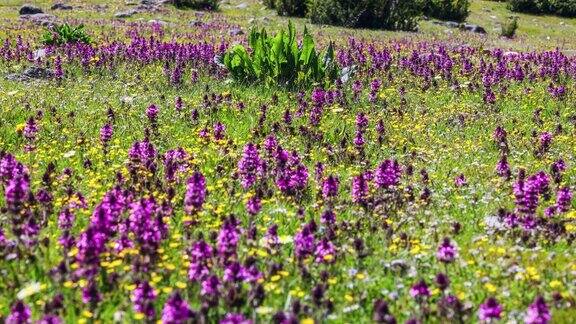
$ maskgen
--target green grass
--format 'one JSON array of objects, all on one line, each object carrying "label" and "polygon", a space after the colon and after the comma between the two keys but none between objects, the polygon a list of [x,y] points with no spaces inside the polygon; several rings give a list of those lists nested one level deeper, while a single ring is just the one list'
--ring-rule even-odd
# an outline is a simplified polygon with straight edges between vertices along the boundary
[{"label": "green grass", "polygon": [[[316,162],[326,163],[328,173],[340,176],[342,200],[334,207],[339,221],[345,220],[351,225],[338,228],[340,252],[336,266],[310,264],[311,279],[303,279],[288,245],[275,255],[267,256],[260,266],[265,272],[269,262],[283,263],[286,274],[277,280],[267,275],[263,283],[268,296],[263,305],[277,312],[298,297],[311,306],[311,292],[324,269],[330,274],[328,296],[335,306],[333,315],[326,320],[334,323],[369,322],[374,298],[390,300],[390,310],[401,322],[416,314],[420,307],[408,295],[408,288],[421,276],[431,284],[437,272],[447,272],[452,279],[450,291],[472,307],[467,322],[477,321],[477,306],[493,294],[504,305],[506,319],[514,312],[523,312],[537,294],[545,294],[549,302],[552,290],[563,293],[567,303],[575,298],[573,247],[563,239],[555,244],[541,240],[537,250],[505,235],[486,233],[484,219],[501,208],[514,208],[510,184],[495,175],[494,168],[500,156],[491,138],[495,127],[502,124],[509,133],[511,153],[508,160],[515,170],[523,166],[530,173],[548,169],[551,162],[561,157],[570,163],[564,181],[573,187],[576,176],[574,165],[573,91],[562,103],[549,98],[546,81],[512,85],[493,108],[482,103],[482,92],[455,91],[440,77],[436,89],[424,92],[414,77],[404,72],[382,87],[379,104],[368,103],[365,90],[359,102],[327,106],[317,131],[323,135],[320,141],[300,133],[299,127],[308,125],[307,117],[295,118],[293,131],[280,127],[277,138],[284,148],[297,150],[310,172],[309,189],[300,201],[276,193],[263,201],[263,209],[253,220],[260,236],[272,223],[278,224],[280,236],[293,237],[305,220],[317,219],[326,203],[317,197],[322,187],[312,179]],[[218,231],[226,214],[235,213],[244,225],[251,221],[243,206],[251,191],[243,192],[234,176],[245,143],[262,141],[262,134],[272,133],[285,110],[297,111],[296,94],[281,88],[241,85],[204,75],[193,85],[187,69],[182,87],[169,85],[159,64],[143,66],[122,63],[116,70],[84,73],[77,67],[67,67],[64,81],[13,82],[0,77],[0,148],[13,154],[30,168],[33,189],[39,189],[41,176],[49,162],[55,161],[59,175],[66,168],[73,168],[73,181],[60,176],[59,185],[70,183],[85,195],[90,208],[76,211],[75,235],[86,227],[93,207],[113,184],[116,171],[126,174],[127,150],[144,136],[145,110],[152,102],[160,107],[159,130],[151,139],[160,153],[181,146],[194,155],[193,165],[208,178],[209,198],[195,228],[185,227],[181,198],[184,194],[184,183],[176,185],[175,213],[169,223],[170,235],[162,244],[164,260],[153,272],[161,278],[155,285],[159,292],[155,306],[158,314],[169,293],[163,290],[187,283],[181,290],[196,311],[200,306],[199,285],[187,281],[186,249],[195,237]],[[378,46],[387,46],[390,39],[468,43],[479,48],[499,47],[527,51],[558,48],[573,50],[576,19],[520,15],[518,37],[510,41],[498,37],[498,22],[510,14],[501,3],[474,0],[469,22],[483,25],[490,35],[482,37],[453,29],[451,34],[429,21],[422,21],[420,33],[358,30],[308,25],[322,44],[334,39],[341,47],[349,36],[371,40]],[[36,320],[44,306],[56,293],[63,293],[67,307],[61,313],[66,322],[90,321],[80,297],[82,281],[53,279],[48,272],[64,258],[57,240],[61,233],[54,214],[41,234],[50,243],[35,250],[38,260],[0,261],[0,314],[6,315],[17,293],[28,283],[36,281],[46,285],[43,291],[26,298]],[[399,210],[367,212],[349,200],[351,177],[389,157],[414,166],[415,175],[408,180],[419,194],[424,185],[417,180],[420,168],[428,169],[433,197],[430,206],[420,201]],[[70,1],[85,8],[55,13],[63,19],[82,22],[97,42],[109,35],[122,39],[128,26],[122,23],[114,27],[108,23],[121,4],[103,1]],[[102,284],[106,298],[92,313],[101,322],[112,322],[116,311],[123,312],[123,323],[136,321],[129,297],[132,272],[121,267],[130,265],[130,256],[108,255],[103,261],[121,260],[121,266],[113,270],[120,278],[116,285]],[[199,34],[210,42],[226,36],[226,28],[203,34],[187,24],[194,19],[194,11],[179,11],[169,7],[159,13],[138,14],[126,21],[134,22],[160,19],[175,24],[166,28],[165,39],[189,41]],[[220,13],[207,13],[204,21],[238,24],[247,32],[249,17],[270,17],[265,26],[273,31],[288,22],[252,0],[246,10],[233,9],[239,0],[223,5]],[[0,35],[19,35],[36,44],[43,28],[14,25],[18,1],[0,7]],[[551,151],[544,160],[533,156],[532,131],[554,130],[561,123],[566,132],[555,137]],[[366,112],[370,122],[365,159],[356,159],[353,144],[356,113]],[[35,152],[27,153],[22,148],[25,141],[17,130],[38,111],[43,111]],[[435,260],[435,250],[443,236],[453,236],[461,251],[457,262],[445,266]],[[114,135],[108,156],[103,156],[98,134],[110,107],[115,113]],[[205,127],[211,128],[218,120],[226,126],[226,141],[203,140],[197,135]],[[370,254],[365,260],[356,259],[351,240],[355,237],[362,237]],[[564,306],[552,309],[557,323],[569,323],[575,308]],[[400,275],[387,267],[392,260],[405,260],[414,272],[410,275]],[[386,139],[382,146],[376,144],[374,126],[378,119],[385,121]],[[231,98],[206,109],[203,96],[215,94]],[[29,63],[1,64],[1,75],[22,70]],[[239,253],[242,257],[265,250],[243,241]],[[269,322],[272,314],[256,314],[252,306],[239,309],[262,322]],[[455,189],[453,179],[463,172],[470,186]],[[109,9],[98,14],[87,7],[97,3],[109,3]],[[182,96],[186,108],[180,113],[173,109],[175,96]],[[258,126],[262,104],[268,107],[266,122]],[[542,108],[542,125],[533,122],[535,109]],[[398,87],[407,86],[406,104],[401,103]],[[56,208],[60,208],[67,193],[58,190]],[[456,235],[451,232],[454,221],[462,225],[462,232]],[[383,73],[363,76],[366,84],[374,77],[387,78]],[[202,112],[198,122],[191,119],[193,108]],[[0,214],[0,224],[8,228],[7,213]],[[301,31],[307,19],[293,19]],[[91,160],[93,168],[82,167],[86,159]],[[549,285],[557,279],[562,285],[553,289]],[[236,108],[239,102],[247,104],[243,112]],[[46,9],[52,1],[37,1]],[[534,266],[535,276],[523,275]],[[518,266],[520,275],[506,271]],[[524,92],[525,85],[534,88],[529,95]],[[131,103],[122,103],[125,96],[133,98]],[[305,209],[303,218],[297,214],[300,207]],[[322,318],[318,310],[309,317]],[[273,103],[272,95],[278,95],[278,103]]]}]

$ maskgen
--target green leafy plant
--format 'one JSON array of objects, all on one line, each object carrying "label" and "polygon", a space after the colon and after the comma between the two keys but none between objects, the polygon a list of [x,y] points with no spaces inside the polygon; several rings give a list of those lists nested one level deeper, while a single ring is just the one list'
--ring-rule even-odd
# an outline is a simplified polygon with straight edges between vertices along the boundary
[{"label": "green leafy plant", "polygon": [[308,7],[308,15],[312,23],[319,24],[336,25],[354,28],[367,28],[397,30],[405,30],[412,31],[417,29],[419,18],[422,12],[422,6],[419,1],[387,0],[310,0]]},{"label": "green leafy plant", "polygon": [[264,28],[260,31],[253,29],[250,34],[248,40],[251,51],[240,45],[236,45],[224,55],[222,62],[235,80],[239,82],[273,84],[290,87],[301,87],[316,83],[330,83],[338,77],[338,68],[334,59],[335,55],[332,42],[322,55],[316,51],[314,40],[305,27],[300,47],[296,38],[296,32],[293,24],[289,22],[287,31],[283,29],[274,36],[269,36]]},{"label": "green leafy plant", "polygon": [[219,0],[174,0],[174,5],[178,8],[189,8],[197,10],[201,10],[216,11],[219,9]]},{"label": "green leafy plant", "polygon": [[515,35],[516,31],[518,27],[518,17],[513,16],[515,17],[509,17],[506,21],[501,24],[501,31],[500,35],[503,37],[509,38],[513,38]]},{"label": "green leafy plant", "polygon": [[62,45],[68,43],[91,43],[92,41],[89,35],[84,31],[84,25],[72,26],[66,23],[62,25],[57,25],[46,31],[42,36],[41,42],[45,45]]}]

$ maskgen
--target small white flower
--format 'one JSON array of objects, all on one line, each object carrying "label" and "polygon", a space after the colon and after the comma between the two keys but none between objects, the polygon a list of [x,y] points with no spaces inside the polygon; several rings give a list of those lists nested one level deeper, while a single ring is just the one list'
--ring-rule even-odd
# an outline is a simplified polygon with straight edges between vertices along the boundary
[{"label": "small white flower", "polygon": [[33,282],[31,283],[30,283],[25,287],[17,293],[17,298],[21,300],[22,300],[41,291],[42,289],[41,284],[37,282]]},{"label": "small white flower", "polygon": [[354,311],[360,308],[361,307],[357,304],[353,304],[355,305],[352,305],[348,307],[343,308],[343,312],[345,313],[349,313]]}]

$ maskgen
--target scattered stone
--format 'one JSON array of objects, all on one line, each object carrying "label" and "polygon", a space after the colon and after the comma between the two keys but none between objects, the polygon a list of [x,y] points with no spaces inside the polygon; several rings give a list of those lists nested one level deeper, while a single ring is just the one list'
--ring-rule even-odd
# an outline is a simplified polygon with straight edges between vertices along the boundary
[{"label": "scattered stone", "polygon": [[482,27],[478,25],[468,24],[469,23],[465,23],[461,25],[461,29],[463,29],[472,32],[482,34],[486,34],[486,30]]},{"label": "scattered stone", "polygon": [[92,7],[94,11],[99,12],[104,12],[108,10],[108,5],[104,4],[97,4]]},{"label": "scattered stone", "polygon": [[234,7],[237,9],[244,9],[248,8],[248,4],[246,3],[241,3],[236,6]]},{"label": "scattered stone", "polygon": [[125,11],[117,12],[115,15],[116,18],[127,18],[131,17],[139,12],[135,9],[131,9]]},{"label": "scattered stone", "polygon": [[54,73],[48,69],[35,66],[29,67],[20,73],[11,74],[7,76],[7,80],[18,81],[28,81],[33,80],[50,79],[54,77]]},{"label": "scattered stone", "polygon": [[39,49],[33,52],[33,58],[34,60],[38,60],[44,58],[47,54],[47,53],[46,49]]},{"label": "scattered stone", "polygon": [[153,19],[148,21],[149,24],[157,24],[162,26],[166,26],[169,24],[166,22],[161,20],[157,20]]},{"label": "scattered stone", "polygon": [[120,102],[123,104],[129,105],[127,104],[132,104],[134,100],[134,97],[130,96],[124,96],[120,98]]},{"label": "scattered stone", "polygon": [[460,29],[481,34],[486,34],[486,30],[482,27],[478,25],[476,25],[465,23],[460,23],[452,21],[435,21],[434,24],[435,24],[443,26],[450,28],[460,28]]},{"label": "scattered stone", "polygon": [[457,22],[451,21],[434,21],[434,25],[435,24],[451,28],[459,28],[460,26],[461,25]]},{"label": "scattered stone", "polygon": [[189,23],[189,26],[194,27],[200,27],[204,25],[205,24],[201,21],[197,20],[194,20]]},{"label": "scattered stone", "polygon": [[51,10],[71,10],[74,8],[70,5],[69,5],[62,3],[55,3],[51,8]]},{"label": "scattered stone", "polygon": [[19,13],[21,15],[28,15],[39,14],[43,13],[43,10],[40,8],[36,6],[29,4],[25,4],[20,8]]},{"label": "scattered stone", "polygon": [[244,31],[241,31],[243,30],[237,27],[234,27],[229,30],[229,35],[234,36],[243,35],[244,33]]},{"label": "scattered stone", "polygon": [[46,27],[50,26],[55,24],[57,20],[55,16],[48,14],[40,13],[36,13],[38,14],[32,14],[22,15],[21,14],[20,19],[34,23],[34,24]]}]

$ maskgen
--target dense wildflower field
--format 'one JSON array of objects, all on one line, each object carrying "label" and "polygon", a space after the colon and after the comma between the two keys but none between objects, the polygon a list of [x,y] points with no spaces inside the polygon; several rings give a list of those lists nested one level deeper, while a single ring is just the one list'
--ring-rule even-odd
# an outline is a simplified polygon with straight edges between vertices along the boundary
[{"label": "dense wildflower field", "polygon": [[178,28],[178,22],[104,20],[83,21],[94,42],[44,46],[39,41],[42,28],[25,21],[0,32],[0,297],[0,321],[10,323],[151,323],[369,323],[458,323],[462,322],[571,323],[576,315],[576,253],[573,246],[576,235],[576,93],[576,58],[552,47],[519,52],[486,45],[472,36],[469,42],[427,39],[421,35],[399,38],[355,37],[315,30],[315,41],[323,48],[333,40],[338,68],[352,72],[328,86],[317,84],[296,89],[234,82],[217,58],[248,37],[224,14],[180,13],[196,19],[193,28]]}]

